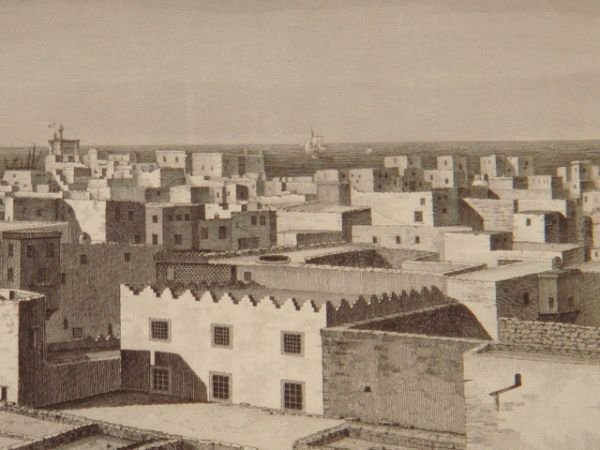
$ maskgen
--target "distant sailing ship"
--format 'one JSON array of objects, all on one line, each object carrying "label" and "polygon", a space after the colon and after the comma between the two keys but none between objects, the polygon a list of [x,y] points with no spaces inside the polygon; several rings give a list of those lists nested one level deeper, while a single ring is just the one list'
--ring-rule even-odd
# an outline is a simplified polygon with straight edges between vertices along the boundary
[{"label": "distant sailing ship", "polygon": [[323,142],[325,137],[320,135],[315,134],[313,129],[311,127],[311,134],[310,138],[306,140],[304,145],[305,153],[310,156],[314,159],[316,159],[321,155],[325,153],[327,149]]},{"label": "distant sailing ship", "polygon": [[32,147],[28,151],[27,157],[23,159],[18,156],[15,157],[12,161],[8,161],[6,157],[3,158],[4,166],[4,170],[35,170],[38,166],[41,155],[39,151],[36,156],[36,144],[34,143]]}]

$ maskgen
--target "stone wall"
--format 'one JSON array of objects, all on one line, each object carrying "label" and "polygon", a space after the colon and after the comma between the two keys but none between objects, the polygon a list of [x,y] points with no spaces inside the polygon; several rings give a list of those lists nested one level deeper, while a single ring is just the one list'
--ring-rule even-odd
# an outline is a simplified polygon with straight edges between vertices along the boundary
[{"label": "stone wall", "polygon": [[567,349],[595,352],[600,352],[600,328],[560,323],[532,321],[525,321],[509,318],[499,318],[499,329],[500,341],[513,344],[538,345],[560,350]]},{"label": "stone wall", "polygon": [[351,330],[343,328],[330,328],[321,331],[323,346],[323,368],[324,412],[329,417],[353,417],[368,423],[385,423],[430,430],[464,433],[464,383],[462,354],[482,341],[474,340],[429,337],[376,331]]},{"label": "stone wall", "polygon": [[369,442],[373,449],[397,450],[409,448],[416,450],[465,450],[465,436],[449,433],[440,433],[386,426],[378,426],[367,424],[347,422],[339,426],[321,431],[299,440],[294,443],[294,450],[324,449],[333,450],[341,450],[347,448],[346,442],[338,443],[338,441],[346,439],[356,439]]}]

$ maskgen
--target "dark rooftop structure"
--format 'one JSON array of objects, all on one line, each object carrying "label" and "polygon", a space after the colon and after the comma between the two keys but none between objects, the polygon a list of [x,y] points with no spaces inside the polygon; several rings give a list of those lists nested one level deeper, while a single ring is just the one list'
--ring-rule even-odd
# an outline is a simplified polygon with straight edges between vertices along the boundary
[{"label": "dark rooftop structure", "polygon": [[385,318],[355,325],[351,327],[355,329],[392,332],[444,337],[490,340],[491,338],[471,311],[464,305],[457,303],[452,303],[399,314]]}]

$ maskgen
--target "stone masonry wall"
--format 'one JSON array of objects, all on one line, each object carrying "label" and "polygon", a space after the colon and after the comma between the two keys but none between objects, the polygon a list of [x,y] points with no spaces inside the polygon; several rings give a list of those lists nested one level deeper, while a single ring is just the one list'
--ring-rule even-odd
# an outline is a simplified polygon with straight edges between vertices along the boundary
[{"label": "stone masonry wall", "polygon": [[350,330],[339,327],[321,330],[323,346],[323,394],[325,415],[331,417],[353,417],[367,423],[392,423],[405,427],[457,433],[464,433],[464,399],[463,352],[478,345],[481,341],[461,339],[440,338],[373,331]]},{"label": "stone masonry wall", "polygon": [[600,351],[600,328],[568,324],[549,322],[525,321],[509,318],[500,318],[499,323],[499,335],[500,341],[513,344],[534,345],[538,345],[553,348],[559,350],[581,350],[595,352]]}]

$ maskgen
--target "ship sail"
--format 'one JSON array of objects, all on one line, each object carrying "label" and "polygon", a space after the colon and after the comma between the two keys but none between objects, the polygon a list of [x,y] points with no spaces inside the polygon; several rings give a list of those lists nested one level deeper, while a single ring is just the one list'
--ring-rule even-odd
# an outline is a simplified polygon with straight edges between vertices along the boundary
[{"label": "ship sail", "polygon": [[315,158],[321,154],[325,152],[327,148],[324,142],[324,136],[319,135],[315,134],[314,130],[311,127],[311,134],[310,138],[306,140],[304,144],[305,153]]}]

